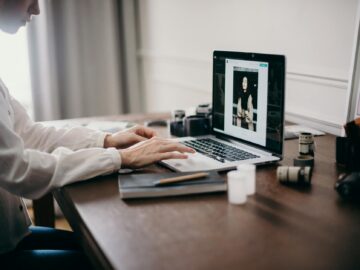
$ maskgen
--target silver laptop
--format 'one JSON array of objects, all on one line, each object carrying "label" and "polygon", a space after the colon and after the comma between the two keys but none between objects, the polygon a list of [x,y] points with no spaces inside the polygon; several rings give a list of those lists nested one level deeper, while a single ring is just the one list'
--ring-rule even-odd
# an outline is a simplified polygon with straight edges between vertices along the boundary
[{"label": "silver laptop", "polygon": [[229,170],[242,163],[261,164],[276,162],[282,159],[283,153],[285,82],[285,56],[252,53],[217,51],[213,52],[213,94],[212,131],[211,135],[196,137],[186,137],[177,139],[182,143],[193,148],[198,152],[194,154],[189,154],[189,158],[185,160],[163,160],[162,164],[176,171],[187,172],[205,170]]}]

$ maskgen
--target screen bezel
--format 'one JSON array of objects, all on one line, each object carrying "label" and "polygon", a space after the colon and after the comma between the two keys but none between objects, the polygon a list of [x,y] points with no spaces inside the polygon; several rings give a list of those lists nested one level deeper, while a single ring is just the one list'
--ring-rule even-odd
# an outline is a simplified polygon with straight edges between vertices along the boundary
[{"label": "screen bezel", "polygon": [[[286,83],[285,79],[286,69],[286,59],[284,55],[266,54],[247,52],[221,51],[213,51],[213,94],[212,99],[213,105],[215,100],[215,91],[214,87],[215,83],[215,58],[222,57],[233,59],[245,60],[263,62],[268,62],[270,66],[272,62],[277,62],[283,64],[283,74],[279,74],[282,78],[284,82],[283,94],[281,104],[281,116],[282,128],[280,132],[280,151],[278,152],[273,149],[270,149],[265,146],[262,146],[221,132],[215,131],[213,126],[212,129],[212,134],[216,136],[226,138],[230,138],[239,142],[248,144],[257,148],[264,150],[269,151],[274,155],[282,158],[283,154],[284,136],[284,124],[285,102],[285,93]],[[211,113],[214,114],[214,109]],[[214,115],[211,116],[214,117]]]}]

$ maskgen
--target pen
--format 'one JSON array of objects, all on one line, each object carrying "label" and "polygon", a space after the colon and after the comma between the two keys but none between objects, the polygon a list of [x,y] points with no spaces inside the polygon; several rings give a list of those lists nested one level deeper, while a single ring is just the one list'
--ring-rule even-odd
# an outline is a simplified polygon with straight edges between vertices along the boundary
[{"label": "pen", "polygon": [[154,185],[164,185],[173,183],[180,182],[197,179],[203,178],[209,176],[209,173],[203,172],[199,173],[198,173],[186,175],[174,177],[169,178],[165,178],[154,182]]}]

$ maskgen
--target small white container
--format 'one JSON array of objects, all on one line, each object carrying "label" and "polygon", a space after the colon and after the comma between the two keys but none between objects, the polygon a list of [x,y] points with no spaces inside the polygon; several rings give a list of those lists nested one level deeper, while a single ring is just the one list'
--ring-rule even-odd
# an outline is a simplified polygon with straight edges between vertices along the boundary
[{"label": "small white container", "polygon": [[246,186],[244,174],[237,171],[231,171],[227,173],[228,193],[228,197],[229,203],[234,204],[244,204],[246,201]]},{"label": "small white container", "polygon": [[256,166],[252,164],[241,164],[237,166],[237,168],[238,172],[242,173],[244,175],[246,186],[246,193],[247,195],[251,195],[255,194],[256,188]]}]

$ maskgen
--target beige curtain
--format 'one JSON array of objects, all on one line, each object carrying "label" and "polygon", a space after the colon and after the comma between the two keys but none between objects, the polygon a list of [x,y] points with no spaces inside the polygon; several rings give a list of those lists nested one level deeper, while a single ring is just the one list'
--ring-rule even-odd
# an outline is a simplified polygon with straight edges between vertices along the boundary
[{"label": "beige curtain", "polygon": [[127,102],[123,77],[121,49],[119,10],[117,0],[41,0],[40,4],[41,12],[29,26],[28,30],[31,70],[35,117],[38,121],[123,113]]}]

